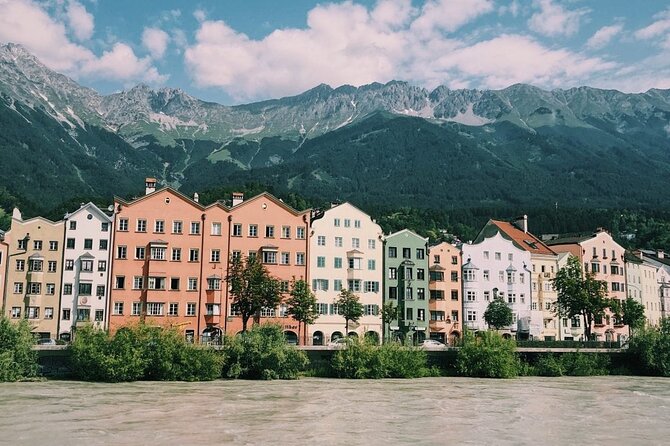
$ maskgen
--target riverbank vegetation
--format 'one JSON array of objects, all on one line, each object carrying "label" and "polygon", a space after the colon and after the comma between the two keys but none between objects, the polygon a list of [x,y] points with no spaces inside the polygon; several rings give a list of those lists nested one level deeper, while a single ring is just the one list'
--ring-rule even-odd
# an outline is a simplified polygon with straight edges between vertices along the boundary
[{"label": "riverbank vegetation", "polygon": [[639,330],[630,340],[628,353],[630,358],[630,363],[635,366],[634,372],[639,374],[657,376],[670,377],[670,320],[663,319],[659,327],[649,327]]},{"label": "riverbank vegetation", "polygon": [[36,352],[31,349],[34,341],[30,326],[26,320],[22,320],[17,324],[13,323],[6,317],[0,316],[0,382],[15,381],[23,380],[32,378],[37,375],[37,357]]},{"label": "riverbank vegetation", "polygon": [[462,376],[489,378],[512,378],[518,376],[521,370],[521,364],[516,351],[516,343],[512,340],[504,339],[499,333],[492,331],[486,331],[477,336],[469,331],[465,331],[460,349],[456,359],[456,369],[458,374]]}]

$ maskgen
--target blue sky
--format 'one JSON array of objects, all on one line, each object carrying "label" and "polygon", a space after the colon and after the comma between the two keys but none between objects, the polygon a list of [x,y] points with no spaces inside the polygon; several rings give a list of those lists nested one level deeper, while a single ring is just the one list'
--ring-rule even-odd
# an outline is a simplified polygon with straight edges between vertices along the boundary
[{"label": "blue sky", "polygon": [[376,81],[403,80],[430,89],[442,84],[454,88],[503,88],[519,81],[550,89],[587,85],[636,93],[651,88],[670,88],[670,7],[667,1],[590,0],[377,0],[333,1],[284,0],[154,1],[107,0],[0,0],[0,42],[20,43],[50,67],[106,94],[143,83],[156,87],[176,87],[204,100],[233,104],[297,94],[321,83],[361,85]]}]

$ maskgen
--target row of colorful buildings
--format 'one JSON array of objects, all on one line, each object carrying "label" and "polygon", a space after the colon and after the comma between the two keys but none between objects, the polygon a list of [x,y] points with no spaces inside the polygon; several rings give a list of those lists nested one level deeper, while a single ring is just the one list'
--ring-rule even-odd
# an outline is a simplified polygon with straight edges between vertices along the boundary
[{"label": "row of colorful buildings", "polygon": [[[448,343],[461,336],[464,326],[476,331],[487,328],[483,315],[490,301],[501,296],[513,311],[514,322],[503,333],[522,339],[566,340],[583,338],[582,320],[559,318],[553,311],[557,296],[551,281],[570,255],[578,257],[586,269],[608,283],[608,296],[622,300],[629,295],[643,304],[650,324],[655,324],[670,311],[670,261],[660,252],[642,251],[627,253],[604,229],[583,237],[540,239],[529,232],[526,216],[512,222],[489,220],[474,241],[456,246],[445,242],[435,245],[408,229],[387,235],[371,217],[348,202],[325,209],[297,211],[267,192],[246,200],[243,194],[233,193],[230,207],[221,202],[205,205],[172,189],[156,189],[156,179],[147,179],[145,196],[128,201],[117,198],[105,212],[88,202],[56,223],[41,217],[24,220],[15,208],[10,229],[0,235],[0,292],[3,314],[13,320],[28,319],[38,337],[71,340],[78,326],[89,324],[113,330],[138,320],[159,325],[176,327],[190,340],[205,342],[242,329],[241,319],[225,280],[230,259],[255,256],[281,284],[282,293],[287,297],[293,280],[307,280],[317,298],[318,320],[308,327],[308,344],[323,345],[346,334],[381,339],[383,335],[399,338],[410,337],[417,343],[428,337]],[[345,323],[337,307],[336,298],[345,287],[359,296],[365,314],[345,332]],[[275,308],[263,308],[260,318],[281,324],[289,340],[298,342],[298,323],[289,316],[285,303]],[[628,335],[628,328],[610,314],[595,321],[594,331],[600,340],[617,340]],[[383,327],[381,313],[383,303],[392,301],[398,310],[396,319]]]}]

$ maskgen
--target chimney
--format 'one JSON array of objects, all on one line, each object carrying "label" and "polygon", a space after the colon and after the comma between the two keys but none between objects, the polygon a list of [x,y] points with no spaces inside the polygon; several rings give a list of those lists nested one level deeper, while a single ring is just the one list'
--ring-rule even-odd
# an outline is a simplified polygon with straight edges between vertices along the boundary
[{"label": "chimney", "polygon": [[155,192],[157,180],[154,178],[146,178],[145,181],[145,195]]},{"label": "chimney", "polygon": [[662,250],[657,250],[657,258],[662,259],[664,259],[664,251]]},{"label": "chimney", "polygon": [[22,215],[20,211],[16,206],[13,210],[12,215],[12,219],[15,220],[22,221]]},{"label": "chimney", "polygon": [[233,192],[232,195],[232,205],[233,207],[238,205],[242,203],[244,199],[244,194],[240,192]]},{"label": "chimney", "polygon": [[521,230],[525,233],[529,232],[528,231],[528,219],[527,215],[523,214],[525,215],[516,218],[512,223],[517,229]]},{"label": "chimney", "polygon": [[199,202],[199,196],[197,192],[195,193],[194,193],[193,197],[193,201],[197,203]]}]

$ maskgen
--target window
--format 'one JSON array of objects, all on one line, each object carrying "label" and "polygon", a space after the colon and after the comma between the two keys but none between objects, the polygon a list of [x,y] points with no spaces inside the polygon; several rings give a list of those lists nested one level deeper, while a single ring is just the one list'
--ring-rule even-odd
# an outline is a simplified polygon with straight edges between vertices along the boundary
[{"label": "window", "polygon": [[334,226],[336,227],[340,227],[341,222],[340,218],[335,218],[334,221]]},{"label": "window", "polygon": [[317,267],[321,268],[325,267],[325,257],[323,256],[318,256],[317,259]]},{"label": "window", "polygon": [[276,264],[277,262],[277,252],[275,251],[268,251],[264,250],[262,253],[262,257],[263,263],[268,264]]},{"label": "window", "polygon": [[49,250],[52,251],[56,251],[58,248],[58,242],[56,241],[50,241],[49,244]]},{"label": "window", "polygon": [[241,251],[237,250],[233,250],[235,251],[232,251],[231,256],[232,260],[236,260],[241,259]]},{"label": "window", "polygon": [[73,287],[74,286],[70,283],[65,283],[63,286],[63,294],[66,295],[72,295]]},{"label": "window", "polygon": [[71,309],[69,308],[63,308],[62,311],[62,320],[70,320],[71,318]]},{"label": "window", "polygon": [[338,279],[334,279],[333,283],[333,287],[334,291],[341,291],[342,289],[342,280]]},{"label": "window", "polygon": [[102,222],[101,225],[101,232],[108,232],[109,228],[109,223],[107,222]]},{"label": "window", "polygon": [[199,261],[199,249],[195,248],[190,248],[189,251],[189,262],[195,262]]},{"label": "window", "polygon": [[451,290],[451,300],[457,301],[458,299],[459,301],[459,294],[458,290]]},{"label": "window", "polygon": [[413,293],[413,289],[410,287],[406,287],[405,290],[405,298],[409,300],[413,300],[414,298]]},{"label": "window", "polygon": [[104,310],[98,309],[94,311],[96,312],[95,313],[94,320],[97,322],[102,322],[104,318]]},{"label": "window", "polygon": [[516,303],[516,294],[514,293],[508,293],[507,297],[508,303],[512,303],[510,304]]},{"label": "window", "polygon": [[115,279],[115,288],[118,289],[124,289],[125,287],[125,276],[116,276]]},{"label": "window", "polygon": [[328,314],[328,304],[326,303],[317,303],[316,305],[316,309],[317,313],[321,315],[325,315]]},{"label": "window", "polygon": [[101,239],[99,242],[99,249],[102,250],[107,250],[108,248],[108,240],[104,239]]},{"label": "window", "polygon": [[187,303],[186,316],[195,316],[196,312],[196,303],[190,302],[191,303]]},{"label": "window", "polygon": [[301,226],[296,228],[296,238],[299,239],[305,239],[305,227],[304,227]]},{"label": "window", "polygon": [[234,223],[232,229],[232,236],[237,237],[241,237],[242,235],[242,224],[236,223]]},{"label": "window", "polygon": [[514,284],[515,282],[515,273],[511,271],[508,271],[507,274],[507,283],[510,284]]},{"label": "window", "polygon": [[411,259],[411,248],[403,248],[402,250],[403,254],[403,258],[406,259]]},{"label": "window", "polygon": [[357,258],[353,257],[352,258],[348,258],[348,268],[351,269],[360,270],[362,265],[361,264],[361,258]]},{"label": "window", "polygon": [[131,315],[135,316],[139,316],[141,313],[142,303],[140,302],[133,302],[132,304],[132,308]]},{"label": "window", "polygon": [[391,258],[397,258],[397,248],[395,247],[389,247],[388,250],[388,257]]},{"label": "window", "polygon": [[483,278],[485,281],[489,281],[490,279],[490,271],[488,270],[484,270],[483,273]]},{"label": "window", "polygon": [[513,261],[513,255],[512,253],[508,253],[508,261],[511,261],[509,262]]},{"label": "window", "polygon": [[21,239],[19,240],[18,241],[18,249],[21,250],[27,250],[27,240],[25,239]]},{"label": "window", "polygon": [[430,299],[435,300],[444,300],[444,291],[442,290],[430,290]]},{"label": "window", "polygon": [[430,315],[431,321],[444,321],[445,319],[445,313],[442,311],[430,311]]},{"label": "window", "polygon": [[164,304],[162,303],[152,302],[148,302],[147,305],[147,315],[152,316],[162,316],[163,314],[164,308]]},{"label": "window", "polygon": [[141,260],[145,259],[145,247],[136,247],[135,254],[135,259]]},{"label": "window", "polygon": [[[476,279],[476,274],[474,269],[470,269],[468,268],[469,269],[464,269],[464,279],[466,282],[469,281],[475,281]],[[453,271],[452,273],[452,277],[453,275],[454,273]],[[452,282],[453,281],[453,277],[452,278]]]},{"label": "window", "polygon": [[470,310],[468,310],[466,314],[467,314],[467,321],[472,322],[476,322],[477,320],[477,315],[476,311]]},{"label": "window", "polygon": [[213,222],[211,226],[211,235],[220,236],[222,232],[222,226],[220,222]]},{"label": "window", "polygon": [[210,260],[212,262],[220,262],[220,250],[218,249],[213,249],[212,251],[211,249]]},{"label": "window", "polygon": [[197,289],[197,283],[198,279],[193,277],[190,277],[188,280],[188,285],[187,290],[190,291],[196,291]]},{"label": "window", "polygon": [[143,276],[135,276],[133,280],[133,289],[143,289],[144,281],[144,280]]},{"label": "window", "polygon": [[165,225],[163,220],[156,220],[154,224],[154,232],[159,233],[164,233],[164,227]]},{"label": "window", "polygon": [[67,238],[66,241],[66,248],[69,249],[74,249],[75,247],[75,239],[73,238]]},{"label": "window", "polygon": [[101,297],[105,296],[105,286],[103,285],[97,285],[96,288],[96,295],[97,297]]},{"label": "window", "polygon": [[[92,290],[92,284],[90,283],[81,283],[80,281],[78,289],[78,294],[81,296],[91,296]],[[50,284],[47,284],[47,288],[48,286]]]},{"label": "window", "polygon": [[360,239],[358,238],[352,238],[352,248],[357,249],[360,247]]},{"label": "window", "polygon": [[498,278],[499,282],[504,282],[505,278],[505,276],[504,271],[499,271]]},{"label": "window", "polygon": [[128,231],[128,218],[121,218],[119,219],[118,230],[124,232]]},{"label": "window", "polygon": [[93,263],[94,263],[92,259],[82,259],[80,262],[81,266],[81,270],[84,272],[92,272],[93,270]]},{"label": "window", "polygon": [[389,267],[389,273],[388,278],[391,279],[397,279],[397,268],[395,267]]},{"label": "window", "polygon": [[425,249],[421,248],[420,248],[416,250],[416,258],[420,260],[424,259],[425,257]]},{"label": "window", "polygon": [[126,259],[127,257],[127,247],[122,245],[118,246],[117,247],[117,259]]},{"label": "window", "polygon": [[57,262],[55,261],[48,261],[48,272],[53,273],[55,273],[57,269]]},{"label": "window", "polygon": [[43,261],[41,260],[29,260],[29,271],[34,271],[38,272],[43,270]]},{"label": "window", "polygon": [[40,240],[34,240],[34,250],[42,250],[43,242]]},{"label": "window", "polygon": [[274,308],[262,307],[261,309],[260,316],[263,317],[275,317],[275,313],[276,309]]},{"label": "window", "polygon": [[172,233],[175,234],[181,234],[183,231],[183,222],[181,221],[173,221],[172,229]]},{"label": "window", "polygon": [[136,232],[146,232],[147,227],[147,223],[146,219],[137,219],[136,224]]},{"label": "window", "polygon": [[178,303],[171,302],[173,303],[169,303],[168,312],[168,316],[178,316]]},{"label": "window", "polygon": [[190,227],[190,234],[192,235],[196,235],[200,234],[200,222],[191,222]]},{"label": "window", "polygon": [[328,291],[328,286],[329,282],[328,279],[313,279],[312,282],[312,287],[313,291]]},{"label": "window", "polygon": [[417,280],[425,280],[425,270],[422,268],[417,268]]},{"label": "window", "polygon": [[318,237],[317,235],[317,246],[326,246],[326,237],[324,236],[319,235]]},{"label": "window", "polygon": [[13,286],[14,292],[14,294],[22,294],[23,292],[23,283],[21,282],[14,282],[14,288]]},{"label": "window", "polygon": [[171,260],[174,261],[181,261],[181,248],[172,248],[171,255]]},{"label": "window", "polygon": [[499,252],[495,252],[495,260],[501,260],[501,253]]},{"label": "window", "polygon": [[289,281],[281,281],[280,284],[280,292],[284,293],[288,293],[290,289],[289,285]]},{"label": "window", "polygon": [[268,238],[274,238],[274,226],[272,225],[267,225],[265,228],[265,237]]},{"label": "window", "polygon": [[113,315],[123,315],[124,305],[124,303],[122,302],[114,302],[113,313]]},{"label": "window", "polygon": [[26,308],[26,312],[25,317],[28,319],[39,319],[40,308],[38,307],[33,306],[29,306],[27,307]]},{"label": "window", "polygon": [[254,224],[250,224],[249,227],[248,236],[251,237],[257,237],[258,235],[258,226]]},{"label": "window", "polygon": [[351,222],[350,219],[344,219],[344,226],[345,228],[349,228],[351,226]]},{"label": "window", "polygon": [[361,221],[359,220],[354,220],[354,227],[356,228],[360,228],[361,226]]},{"label": "window", "polygon": [[343,245],[343,238],[341,237],[335,237],[335,242],[334,240],[335,247],[342,247]]},{"label": "window", "polygon": [[391,299],[397,299],[397,287],[389,287],[388,294],[388,298]]},{"label": "window", "polygon": [[376,270],[376,261],[373,259],[368,259],[368,270]]},{"label": "window", "polygon": [[375,304],[366,304],[364,307],[364,314],[368,316],[375,316],[379,314],[379,306]]},{"label": "window", "polygon": [[474,291],[467,291],[466,294],[466,301],[471,302],[477,301],[476,300],[476,292]]},{"label": "window", "polygon": [[406,308],[406,320],[413,320],[413,308]]},{"label": "window", "polygon": [[289,239],[291,236],[291,227],[289,226],[282,226],[281,238],[285,239]]},{"label": "window", "polygon": [[37,282],[28,282],[27,287],[27,294],[38,295],[36,294],[41,294],[41,283]]},{"label": "window", "polygon": [[379,292],[379,282],[377,281],[365,281],[364,284],[364,292],[371,292],[375,293]]},{"label": "window", "polygon": [[24,271],[25,269],[25,260],[19,259],[20,260],[16,260],[16,271]]},{"label": "window", "polygon": [[147,289],[152,290],[165,290],[166,278],[164,277],[157,277],[151,276],[153,277],[148,277],[147,284]]},{"label": "window", "polygon": [[290,263],[290,253],[288,252],[282,252],[280,258],[280,264],[285,265],[291,264]]},{"label": "window", "polygon": [[348,289],[353,292],[360,292],[361,290],[361,280],[357,279],[351,279],[353,280],[348,280]]},{"label": "window", "polygon": [[417,299],[420,300],[425,300],[425,288],[417,288]]},{"label": "window", "polygon": [[374,239],[368,239],[368,249],[372,250],[376,249],[376,240]]},{"label": "window", "polygon": [[420,321],[425,321],[425,310],[423,309],[417,309],[417,320]]}]

